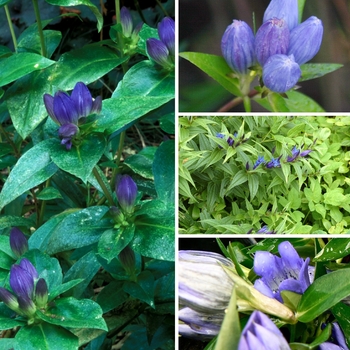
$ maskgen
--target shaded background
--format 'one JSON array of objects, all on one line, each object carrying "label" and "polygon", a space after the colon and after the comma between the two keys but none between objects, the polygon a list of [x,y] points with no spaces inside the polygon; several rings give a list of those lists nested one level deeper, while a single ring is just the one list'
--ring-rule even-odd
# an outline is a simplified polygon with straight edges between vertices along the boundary
[{"label": "shaded background", "polygon": [[[314,63],[339,63],[345,65],[342,68],[321,78],[300,83],[301,88],[299,91],[311,97],[327,111],[332,112],[339,112],[350,111],[350,0],[319,0],[315,1],[307,0],[305,6],[302,21],[313,15],[321,19],[324,26],[324,33],[320,52],[310,61]],[[263,14],[270,1],[266,0],[218,0],[214,1],[208,0],[180,0],[179,7],[179,51],[189,51],[200,52],[217,55],[221,55],[220,45],[222,36],[227,27],[235,19],[243,20],[253,27],[252,13],[255,13],[256,28],[259,28],[262,22]],[[228,92],[212,79],[195,66],[179,57],[179,82],[180,86],[179,111],[189,111],[208,112],[217,110],[233,97]],[[267,111],[254,102],[252,104],[253,111]],[[239,105],[234,111],[244,111],[243,106]]]}]

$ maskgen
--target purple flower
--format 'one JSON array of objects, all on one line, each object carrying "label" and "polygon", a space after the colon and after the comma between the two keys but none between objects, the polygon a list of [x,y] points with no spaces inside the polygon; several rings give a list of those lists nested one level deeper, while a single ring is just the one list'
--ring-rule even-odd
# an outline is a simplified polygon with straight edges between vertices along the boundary
[{"label": "purple flower", "polygon": [[283,302],[280,292],[283,290],[288,290],[299,294],[303,294],[310,284],[310,279],[308,270],[309,258],[302,260],[292,245],[287,241],[279,243],[278,250],[281,257],[276,256],[266,251],[256,251],[254,259],[254,270],[257,275],[261,276],[261,278],[255,281],[254,287],[263,294],[269,297],[274,298],[281,302]]},{"label": "purple flower", "polygon": [[223,310],[220,314],[197,312],[188,307],[186,307],[179,310],[178,317],[180,321],[184,322],[188,325],[189,329],[186,327],[179,330],[180,334],[185,337],[203,340],[208,340],[212,338],[218,334],[225,314]]},{"label": "purple flower", "polygon": [[18,258],[23,255],[27,250],[28,252],[28,243],[27,239],[23,233],[22,232],[22,231],[15,227],[11,229],[10,236],[10,245],[11,249],[16,256]]},{"label": "purple flower", "polygon": [[290,36],[290,43],[288,51],[288,55],[294,54],[295,63],[296,62],[301,65],[312,59],[316,55],[320,48],[322,40],[323,32],[323,25],[321,20],[314,16],[312,16],[292,30]]},{"label": "purple flower", "polygon": [[19,265],[14,265],[11,267],[10,274],[10,285],[14,293],[18,296],[25,296],[29,298],[33,298],[34,284],[34,279],[32,275],[26,270]]},{"label": "purple flower", "polygon": [[46,306],[48,301],[48,289],[46,281],[42,278],[41,278],[37,281],[35,289],[35,299],[36,303],[39,308],[42,308]]},{"label": "purple flower", "polygon": [[234,139],[230,137],[228,137],[227,141],[228,145],[232,147],[234,144]]},{"label": "purple flower", "polygon": [[266,10],[264,14],[263,21],[264,23],[270,19],[275,18],[283,19],[287,22],[289,30],[291,30],[298,25],[298,0],[271,0],[271,1]]},{"label": "purple flower", "polygon": [[281,166],[280,162],[281,156],[277,158],[272,158],[267,164],[266,162],[266,167],[269,168],[279,167]]},{"label": "purple flower", "polygon": [[332,325],[332,333],[331,337],[332,342],[326,342],[322,343],[319,347],[319,350],[349,350],[348,346],[347,345],[345,337],[338,323],[334,322]]},{"label": "purple flower", "polygon": [[17,298],[11,293],[6,289],[2,287],[0,287],[0,300],[7,306],[12,310],[17,311],[19,306]]},{"label": "purple flower", "polygon": [[150,58],[157,63],[167,69],[173,68],[174,64],[175,40],[175,23],[170,17],[166,17],[158,24],[158,32],[160,40],[153,38],[148,39],[146,43],[147,51]]},{"label": "purple flower", "polygon": [[221,133],[217,133],[216,136],[217,137],[222,139],[226,136],[225,135]]},{"label": "purple flower", "polygon": [[306,151],[302,151],[300,154],[300,157],[305,157],[306,156],[311,152],[313,151],[311,150],[304,150]]},{"label": "purple flower", "polygon": [[281,54],[270,56],[263,67],[263,73],[262,78],[264,83],[267,88],[274,92],[283,93],[293,88],[299,79],[301,75],[301,71],[299,65],[295,61],[293,55],[288,56]]},{"label": "purple flower", "polygon": [[251,315],[248,322],[244,328],[242,332],[240,340],[238,346],[238,350],[283,350],[291,350],[288,343],[281,332],[273,322],[263,313],[261,311],[255,310]]},{"label": "purple flower", "polygon": [[253,167],[253,170],[257,168],[260,164],[265,164],[265,161],[264,156],[259,156]]},{"label": "purple flower", "polygon": [[258,62],[263,66],[266,62],[268,58],[276,54],[287,54],[289,43],[289,30],[287,24],[284,19],[272,18],[265,22],[258,30],[256,34],[255,43],[255,51]]},{"label": "purple flower", "polygon": [[62,139],[61,144],[65,145],[67,150],[71,149],[72,145],[72,139],[79,133],[78,123],[79,119],[84,118],[93,113],[100,113],[102,106],[102,100],[100,96],[93,100],[90,92],[85,84],[79,81],[75,86],[70,97],[66,92],[60,91],[56,92],[54,96],[47,94],[43,96],[45,106],[49,115],[56,123],[60,125],[59,131],[59,135]]},{"label": "purple flower", "polygon": [[291,151],[292,152],[292,156],[288,156],[287,158],[287,162],[291,162],[295,160],[299,155],[300,154],[300,150],[297,149],[296,146],[294,146]]},{"label": "purple flower", "polygon": [[270,231],[269,227],[266,225],[264,225],[257,233],[273,234],[275,233],[274,231]]},{"label": "purple flower", "polygon": [[122,28],[123,35],[128,38],[131,37],[133,29],[133,23],[131,15],[128,9],[124,6],[123,6],[120,11],[120,20]]},{"label": "purple flower", "polygon": [[246,22],[237,20],[233,20],[232,24],[228,26],[222,38],[221,44],[221,48],[223,56],[230,68],[234,71],[240,74],[247,74],[249,68],[254,65],[256,60],[255,56],[254,45],[254,35],[252,30]]},{"label": "purple flower", "polygon": [[117,177],[116,186],[116,193],[117,199],[122,210],[127,213],[132,213],[134,209],[134,206],[137,195],[137,186],[133,179],[128,175],[120,175]]}]

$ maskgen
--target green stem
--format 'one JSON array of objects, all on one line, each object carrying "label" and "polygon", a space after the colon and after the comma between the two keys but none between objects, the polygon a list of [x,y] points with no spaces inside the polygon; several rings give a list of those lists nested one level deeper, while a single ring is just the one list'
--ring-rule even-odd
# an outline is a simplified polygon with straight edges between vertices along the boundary
[{"label": "green stem", "polygon": [[6,4],[5,6],[4,6],[7,19],[11,35],[15,51],[17,52],[17,42],[16,37],[14,32],[13,23],[12,23],[8,7]]},{"label": "green stem", "polygon": [[38,4],[38,0],[32,0],[34,9],[35,15],[37,22],[39,35],[41,47],[41,55],[46,58],[47,54],[44,35],[42,25],[41,23],[40,12]]},{"label": "green stem", "polygon": [[158,5],[161,9],[165,15],[165,16],[169,16],[169,15],[165,9],[162,5],[160,1],[158,0],[156,0],[156,1]]},{"label": "green stem", "polygon": [[[46,205],[46,200],[42,200],[41,205],[39,217],[39,226],[41,226],[44,220],[44,216]],[[47,180],[46,180],[44,188],[45,188],[49,187],[50,183],[50,179],[49,179]]]},{"label": "green stem", "polygon": [[108,202],[110,206],[114,206],[114,202],[112,197],[108,190],[99,173],[96,167],[93,168],[93,173],[95,177],[102,189],[106,198],[107,198]]},{"label": "green stem", "polygon": [[244,107],[246,112],[251,112],[251,102],[249,96],[244,96],[243,101]]},{"label": "green stem", "polygon": [[[124,44],[123,33],[119,32],[118,33],[118,45],[120,52],[120,57],[123,57],[124,55]],[[116,20],[116,24],[121,23],[120,8],[120,0],[115,0],[115,6]],[[125,61],[122,64],[123,73],[125,74],[127,72],[128,68]]]},{"label": "green stem", "polygon": [[122,153],[124,145],[125,137],[125,131],[123,131],[120,135],[119,143],[118,148],[117,157],[115,161],[116,166],[117,167],[112,170],[111,186],[112,191],[114,190],[115,186],[116,176],[119,170],[119,166]]}]

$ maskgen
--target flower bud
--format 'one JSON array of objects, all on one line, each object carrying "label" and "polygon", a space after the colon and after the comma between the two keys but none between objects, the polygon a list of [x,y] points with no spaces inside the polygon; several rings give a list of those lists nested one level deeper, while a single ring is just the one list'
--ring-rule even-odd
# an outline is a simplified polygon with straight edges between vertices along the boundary
[{"label": "flower bud", "polygon": [[295,61],[293,55],[288,56],[280,54],[270,57],[266,62],[263,68],[263,73],[262,78],[264,83],[267,88],[274,92],[283,93],[291,89],[298,81],[301,75],[301,71],[299,65]]},{"label": "flower bud", "polygon": [[164,67],[168,67],[171,63],[171,61],[169,57],[169,51],[165,44],[161,41],[157,39],[153,38],[149,38],[146,43],[148,55],[149,55],[151,59],[160,65]]},{"label": "flower bud", "polygon": [[16,297],[6,289],[2,287],[0,287],[0,300],[13,311],[17,312],[19,305]]},{"label": "flower bud", "polygon": [[257,310],[255,310],[251,315],[248,322],[244,328],[242,332],[240,340],[238,346],[238,350],[257,350],[255,349],[264,350],[272,349],[277,350],[289,350],[290,348],[288,343],[281,332],[273,322],[263,313]]},{"label": "flower bud", "polygon": [[133,30],[133,23],[131,15],[129,11],[126,7],[123,6],[120,11],[120,18],[122,29],[123,35],[128,38],[132,36],[131,35]]},{"label": "flower bud", "polygon": [[36,307],[34,303],[28,296],[22,295],[18,297],[19,308],[18,312],[28,317],[32,317],[35,313],[36,311]]},{"label": "flower bud", "polygon": [[10,274],[10,285],[14,293],[18,296],[25,296],[29,298],[31,298],[33,294],[34,286],[34,282],[33,278],[30,273],[18,265],[14,265],[11,267]]},{"label": "flower bud", "polygon": [[23,233],[22,232],[22,231],[15,227],[11,229],[10,236],[10,245],[11,249],[16,256],[18,258],[23,255],[27,250],[28,252],[28,243],[27,239]]},{"label": "flower bud", "polygon": [[173,19],[169,17],[165,17],[158,25],[158,33],[161,40],[166,46],[170,54],[171,55],[175,56],[175,23]]},{"label": "flower bud", "polygon": [[275,18],[284,19],[287,23],[289,30],[291,30],[298,25],[298,0],[271,0],[271,1],[266,10],[264,14],[263,21],[264,23],[270,19]]},{"label": "flower bud", "polygon": [[46,281],[42,278],[40,278],[37,282],[35,289],[35,297],[36,305],[40,308],[42,308],[46,307],[48,300],[48,289]]},{"label": "flower bud", "polygon": [[135,254],[133,250],[128,246],[127,246],[119,253],[118,258],[119,260],[125,270],[130,276],[134,275],[135,269]]},{"label": "flower bud", "polygon": [[302,23],[293,29],[290,34],[290,43],[289,47],[288,54],[289,55],[293,54],[296,62],[300,65],[305,63],[310,60],[316,55],[320,48],[322,40],[323,32],[323,25],[321,20],[314,16],[312,16]]},{"label": "flower bud", "polygon": [[117,177],[116,186],[116,195],[121,209],[127,213],[132,213],[134,209],[134,206],[137,195],[137,185],[129,175],[121,175]]},{"label": "flower bud", "polygon": [[223,56],[230,68],[237,73],[242,74],[247,74],[249,68],[255,64],[254,37],[253,31],[248,24],[243,21],[237,20],[233,20],[232,24],[228,26],[222,38],[221,44],[221,48]]},{"label": "flower bud", "polygon": [[198,312],[203,313],[219,313],[227,308],[234,283],[228,276],[220,264],[230,267],[234,266],[232,262],[221,255],[212,252],[198,251],[179,251],[179,296],[180,304],[185,305]]},{"label": "flower bud", "polygon": [[289,30],[287,24],[284,19],[272,18],[265,22],[258,30],[256,34],[255,43],[255,51],[258,62],[263,66],[268,58],[276,54],[286,54],[288,50],[290,35]]},{"label": "flower bud", "polygon": [[33,280],[34,280],[38,278],[38,274],[37,271],[33,265],[27,258],[24,258],[20,261],[19,266],[23,269],[25,270],[32,276]]}]

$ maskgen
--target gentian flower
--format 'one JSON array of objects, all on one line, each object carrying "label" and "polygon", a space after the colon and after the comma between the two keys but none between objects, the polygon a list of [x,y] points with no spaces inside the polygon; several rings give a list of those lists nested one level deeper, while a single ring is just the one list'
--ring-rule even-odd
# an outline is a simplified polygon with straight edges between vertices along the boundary
[{"label": "gentian flower", "polygon": [[270,19],[275,18],[283,19],[287,22],[289,30],[291,30],[298,25],[298,0],[271,0],[271,1],[264,13],[263,21],[264,23]]},{"label": "gentian flower", "polygon": [[264,156],[259,156],[253,167],[253,170],[257,168],[260,164],[265,164],[265,161]]},{"label": "gentian flower", "polygon": [[288,51],[288,55],[294,54],[295,63],[296,62],[301,65],[312,59],[316,55],[320,48],[322,40],[323,32],[323,25],[321,20],[314,16],[312,16],[302,23],[293,29],[290,34],[290,42]]},{"label": "gentian flower", "polygon": [[35,297],[36,305],[40,308],[42,308],[46,306],[48,301],[48,289],[46,281],[42,278],[41,278],[37,281],[35,289]]},{"label": "gentian flower", "polygon": [[221,133],[217,133],[216,136],[217,137],[222,139],[226,136],[225,135]]},{"label": "gentian flower", "polygon": [[72,146],[72,139],[79,133],[78,121],[82,118],[84,118],[93,113],[100,113],[102,105],[102,100],[100,96],[93,100],[91,96],[90,92],[85,84],[81,82],[78,82],[73,89],[71,96],[62,91],[56,92],[54,96],[48,94],[44,94],[44,103],[48,113],[55,122],[60,125],[59,131],[59,135],[62,140],[61,144],[65,145],[67,150],[70,150]]},{"label": "gentian flower", "polygon": [[261,278],[256,280],[254,285],[256,289],[266,296],[277,299],[278,301],[283,302],[280,292],[283,290],[288,290],[299,294],[303,294],[310,284],[310,280],[308,268],[310,259],[308,258],[304,260],[300,257],[290,242],[286,241],[278,245],[278,250],[281,257],[276,256],[266,251],[256,251],[254,259],[254,270],[257,275],[261,276]]},{"label": "gentian flower", "polygon": [[287,54],[289,43],[290,35],[289,30],[287,24],[285,20],[276,18],[272,18],[265,22],[258,30],[256,34],[255,43],[255,51],[258,62],[263,66],[266,62],[268,58],[276,54]]},{"label": "gentian flower", "polygon": [[120,9],[120,21],[122,28],[123,35],[128,38],[131,37],[133,29],[133,23],[131,15],[128,9],[124,6]]},{"label": "gentian flower", "polygon": [[135,271],[135,254],[133,250],[128,246],[127,246],[118,254],[118,258],[125,271],[131,276],[133,276]]},{"label": "gentian flower", "polygon": [[291,162],[295,160],[299,155],[300,154],[300,150],[297,149],[296,146],[294,146],[291,151],[292,152],[292,156],[288,156],[287,158],[287,162]]},{"label": "gentian flower", "polygon": [[251,315],[248,322],[244,328],[242,332],[240,340],[238,346],[238,350],[291,350],[288,343],[281,332],[273,322],[263,313],[261,311],[255,310]]},{"label": "gentian flower", "polygon": [[133,179],[128,175],[118,175],[116,183],[116,194],[118,202],[122,210],[130,215],[133,211],[135,202],[137,195],[137,186]]},{"label": "gentian flower", "polygon": [[291,89],[298,81],[301,75],[301,71],[299,65],[296,63],[293,55],[288,56],[281,54],[277,54],[268,58],[266,62],[263,67],[263,71],[262,78],[265,85],[268,88],[272,91],[280,93],[283,93]]},{"label": "gentian flower", "polygon": [[347,345],[345,337],[338,323],[334,322],[332,325],[332,331],[331,338],[332,342],[325,342],[320,345],[319,346],[319,350],[349,350],[349,348]]},{"label": "gentian flower", "polygon": [[146,43],[147,52],[151,59],[160,65],[167,69],[173,68],[174,64],[175,40],[175,22],[169,17],[165,17],[158,25],[158,32],[160,40],[153,38],[148,39]]},{"label": "gentian flower", "polygon": [[266,162],[266,167],[269,168],[279,167],[281,166],[280,162],[281,156],[277,158],[272,158],[267,164]]},{"label": "gentian flower", "polygon": [[261,233],[272,234],[276,233],[274,231],[270,231],[269,227],[266,225],[265,225],[256,233]]},{"label": "gentian flower", "polygon": [[11,229],[10,234],[10,245],[11,249],[17,258],[21,257],[27,250],[28,252],[28,243],[27,239],[23,233],[22,232],[22,231],[15,227]]},{"label": "gentian flower", "polygon": [[221,43],[221,50],[224,58],[227,63],[231,69],[237,73],[242,74],[247,74],[249,68],[254,65],[256,60],[255,56],[254,43],[254,35],[252,30],[246,22],[237,20],[233,20],[232,24],[228,26],[222,38]]},{"label": "gentian flower", "polygon": [[304,157],[308,155],[308,154],[312,152],[312,150],[308,150],[310,149],[300,152],[300,157]]}]

